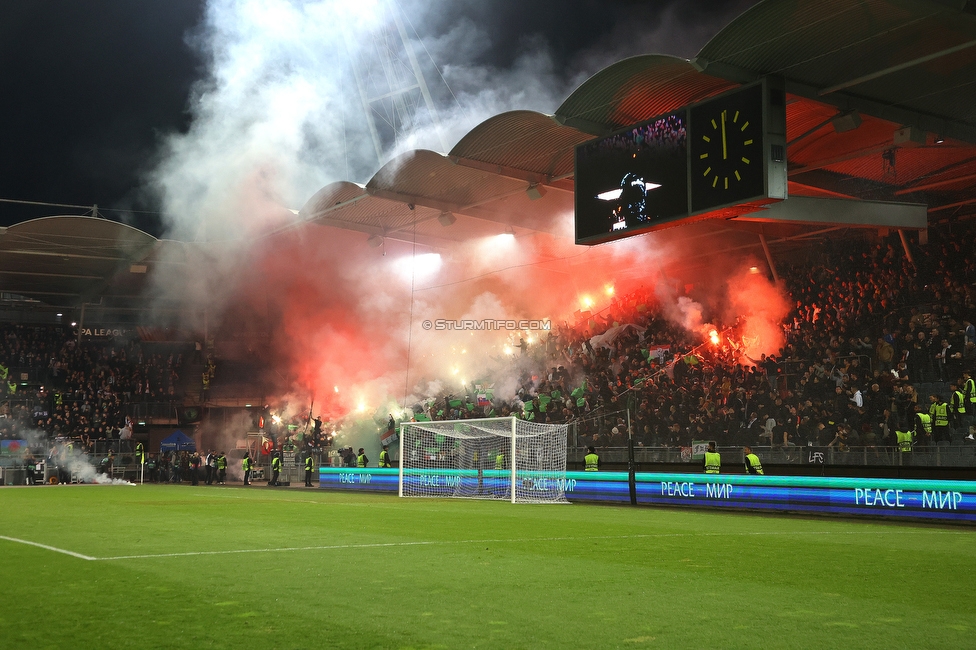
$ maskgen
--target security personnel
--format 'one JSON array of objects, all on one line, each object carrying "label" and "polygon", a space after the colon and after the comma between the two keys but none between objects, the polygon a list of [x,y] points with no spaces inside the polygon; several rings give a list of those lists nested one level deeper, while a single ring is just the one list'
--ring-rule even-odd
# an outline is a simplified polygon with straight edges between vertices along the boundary
[{"label": "security personnel", "polygon": [[148,480],[152,483],[157,482],[157,463],[156,459],[154,455],[150,455],[147,459],[145,463],[146,472],[148,473]]},{"label": "security personnel", "polygon": [[958,381],[952,384],[953,391],[951,396],[950,411],[954,427],[961,428],[965,426],[967,422],[967,400],[963,391],[961,390]]},{"label": "security personnel", "polygon": [[599,471],[599,457],[592,445],[587,448],[587,453],[584,457],[584,471],[591,472]]},{"label": "security personnel", "polygon": [[280,473],[282,465],[280,454],[276,452],[272,459],[271,468],[272,466],[272,478],[269,484],[273,486],[278,486],[279,484],[278,480]]},{"label": "security personnel", "polygon": [[949,406],[939,395],[933,394],[930,397],[931,404],[929,410],[929,414],[932,419],[932,433],[934,441],[938,444],[944,442],[948,444],[951,440],[949,417]]},{"label": "security personnel", "polygon": [[708,442],[708,449],[704,455],[704,471],[708,474],[720,474],[721,458],[720,454],[716,452],[716,447],[714,442]]},{"label": "security personnel", "polygon": [[226,477],[227,459],[225,453],[221,451],[216,460],[217,478],[217,484],[224,484]]},{"label": "security personnel", "polygon": [[931,444],[932,430],[932,417],[927,413],[921,411],[921,406],[916,406],[918,410],[915,415],[915,420],[914,435],[916,442],[920,441],[924,445]]},{"label": "security personnel", "polygon": [[744,446],[743,450],[745,457],[745,468],[747,473],[753,475],[765,475],[759,458],[757,455],[753,454],[750,446]]},{"label": "security personnel", "polygon": [[242,466],[244,486],[250,485],[250,479],[252,468],[252,462],[250,458],[249,453],[245,453],[245,454],[242,460]]},{"label": "security personnel", "polygon": [[971,417],[976,411],[976,384],[969,371],[962,371],[963,378],[962,389],[968,401],[967,408],[967,412]]},{"label": "security personnel", "polygon": [[391,468],[392,466],[388,449],[388,445],[384,445],[380,454],[378,467],[383,468]]},{"label": "security personnel", "polygon": [[503,450],[499,450],[496,455],[495,462],[495,470],[501,470],[505,468],[505,458]]},{"label": "security personnel", "polygon": [[900,452],[912,452],[913,432],[910,427],[902,425],[896,429],[896,435],[898,448]]},{"label": "security personnel", "polygon": [[356,466],[360,468],[364,468],[368,466],[369,460],[365,453],[364,448],[359,448],[358,453],[356,459]]},{"label": "security personnel", "polygon": [[313,458],[310,453],[306,458],[304,463],[305,473],[305,487],[312,487],[312,477],[314,462]]}]

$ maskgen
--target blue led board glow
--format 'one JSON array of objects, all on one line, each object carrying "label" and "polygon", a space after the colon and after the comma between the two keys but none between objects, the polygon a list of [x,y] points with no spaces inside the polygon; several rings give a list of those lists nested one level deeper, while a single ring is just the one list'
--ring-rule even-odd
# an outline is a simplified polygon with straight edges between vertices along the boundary
[{"label": "blue led board glow", "polygon": [[329,489],[352,490],[386,491],[397,493],[399,482],[399,470],[383,468],[342,468],[320,467],[319,472],[320,487]]},{"label": "blue led board glow", "polygon": [[[957,521],[976,521],[976,482],[935,480],[686,474],[682,473],[637,473],[636,478],[638,503],[694,507],[785,511]],[[629,492],[626,472],[567,472],[564,487],[568,501],[629,502]],[[319,471],[320,487],[331,489],[383,491],[397,493],[400,470],[369,468],[323,468]],[[412,470],[404,479],[421,483],[428,494],[441,492],[447,497],[460,483],[470,488],[479,486],[478,472],[459,470]],[[480,477],[480,489],[506,494],[509,471],[484,470]],[[545,483],[554,479],[519,473],[524,490],[537,483],[540,489],[549,488]]]}]

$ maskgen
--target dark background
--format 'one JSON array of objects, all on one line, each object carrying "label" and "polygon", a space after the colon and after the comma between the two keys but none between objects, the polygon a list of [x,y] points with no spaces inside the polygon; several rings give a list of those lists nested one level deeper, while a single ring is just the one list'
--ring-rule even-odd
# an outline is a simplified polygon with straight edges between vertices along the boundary
[{"label": "dark background", "polygon": [[[202,48],[190,44],[200,35],[206,4],[200,0],[167,0],[163,3],[132,0],[32,0],[28,2],[6,2],[0,10],[0,97],[0,198],[84,205],[98,204],[104,216],[129,222],[156,235],[161,229],[159,198],[146,188],[145,177],[155,165],[162,135],[186,131],[190,125],[189,100],[194,83],[207,77],[207,67]],[[526,49],[542,44],[549,50],[556,75],[574,78],[595,51],[631,52],[660,51],[690,58],[717,31],[753,2],[749,0],[638,1],[558,0],[463,0],[439,3],[400,0],[420,38],[435,38],[461,21],[474,22],[487,36],[489,44],[474,56],[473,64],[506,68]],[[82,214],[86,210],[0,203],[0,226],[51,214]],[[672,29],[662,23],[666,14],[688,31]]]}]

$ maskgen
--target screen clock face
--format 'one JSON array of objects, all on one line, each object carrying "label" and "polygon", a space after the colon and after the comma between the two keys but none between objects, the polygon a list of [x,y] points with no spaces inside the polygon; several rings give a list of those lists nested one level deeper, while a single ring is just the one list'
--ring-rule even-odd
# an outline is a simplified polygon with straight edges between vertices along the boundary
[{"label": "screen clock face", "polygon": [[691,176],[691,212],[699,212],[763,196],[765,192],[765,169],[763,153],[763,104],[762,87],[758,85],[743,91],[715,99],[691,108],[689,137]]}]

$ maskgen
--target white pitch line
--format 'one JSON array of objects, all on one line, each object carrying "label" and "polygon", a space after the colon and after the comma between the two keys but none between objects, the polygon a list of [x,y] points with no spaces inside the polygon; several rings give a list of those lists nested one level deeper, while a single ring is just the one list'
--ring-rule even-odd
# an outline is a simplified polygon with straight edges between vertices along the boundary
[{"label": "white pitch line", "polygon": [[88,561],[93,561],[99,559],[94,557],[85,555],[71,551],[31,541],[5,536],[0,535],[0,539],[22,544],[33,546],[52,551],[64,554]]},{"label": "white pitch line", "polygon": [[[105,557],[94,557],[35,542],[0,535],[0,539],[30,545],[79,558],[88,561],[108,561],[241,554],[322,550],[334,550],[426,546],[438,546],[468,544],[517,543],[602,540],[695,537],[726,537],[836,535],[849,535],[915,533],[920,531],[902,531],[879,530],[875,531],[762,531],[720,532],[660,533],[625,535],[589,536],[584,537],[574,536],[532,538],[447,540],[328,545],[293,547],[281,547],[257,549],[241,549],[129,555]],[[960,535],[967,533],[963,531],[934,530],[929,532]]]},{"label": "white pitch line", "polygon": [[[283,547],[259,549],[243,549],[216,551],[201,551],[158,554],[148,554],[92,558],[101,561],[219,555],[256,553],[380,548],[491,543],[516,543],[632,539],[719,536],[763,536],[796,535],[849,535],[872,534],[891,534],[896,531],[880,531],[750,531],[730,533],[709,532],[695,533],[670,533],[580,537],[576,536],[533,538],[454,540],[351,544],[296,547]],[[955,531],[939,531],[954,534],[962,534]]]}]

